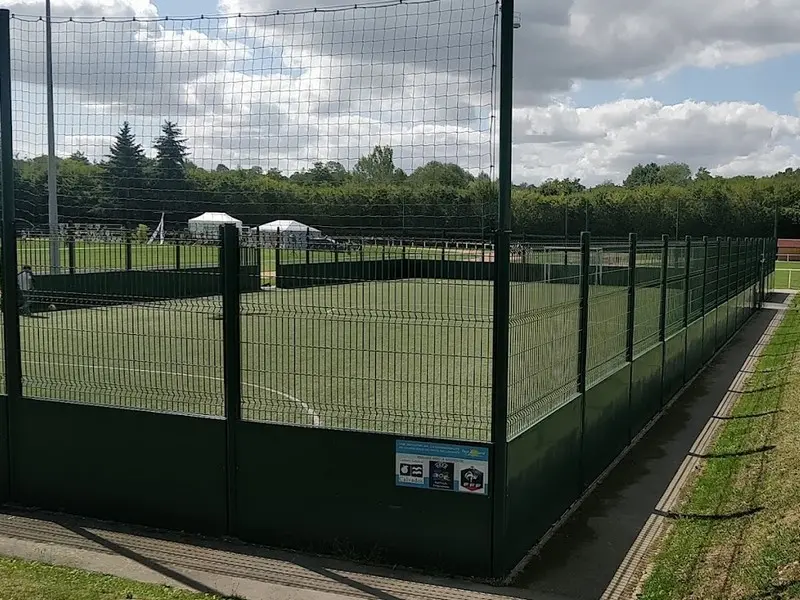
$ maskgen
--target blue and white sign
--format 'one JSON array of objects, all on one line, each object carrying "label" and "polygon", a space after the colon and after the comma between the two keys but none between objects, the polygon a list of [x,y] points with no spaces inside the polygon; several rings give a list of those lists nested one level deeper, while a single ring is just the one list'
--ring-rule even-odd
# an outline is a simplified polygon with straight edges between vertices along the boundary
[{"label": "blue and white sign", "polygon": [[484,447],[434,443],[409,440],[396,440],[396,485],[401,486],[440,490],[486,495],[488,486],[488,470],[489,450]]}]

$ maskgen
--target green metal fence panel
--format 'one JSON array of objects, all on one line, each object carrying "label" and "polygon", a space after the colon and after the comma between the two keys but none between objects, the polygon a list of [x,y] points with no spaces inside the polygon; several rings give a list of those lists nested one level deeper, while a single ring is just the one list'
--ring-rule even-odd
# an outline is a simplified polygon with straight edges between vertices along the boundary
[{"label": "green metal fence panel", "polygon": [[710,359],[714,352],[714,339],[712,336],[709,340],[706,336],[706,325],[705,321],[710,318],[708,313],[704,319],[699,319],[689,325],[686,331],[686,355],[685,382],[698,373],[705,362]]},{"label": "green metal fence panel", "polygon": [[[397,486],[396,479],[395,437],[389,435],[242,422],[236,435],[238,521],[234,525],[233,534],[246,541],[323,552],[339,552],[346,547],[351,556],[407,565],[439,569],[463,575],[488,576],[491,570],[491,498],[487,495]],[[287,455],[287,448],[296,449]]]},{"label": "green metal fence panel", "polygon": [[[110,306],[152,301],[213,296],[221,293],[219,267],[185,269],[178,271],[159,270],[151,271],[119,271],[50,275],[37,275],[36,280],[36,290],[32,300],[34,310],[45,311],[51,303],[59,310],[65,310],[98,306]],[[255,267],[243,267],[241,282],[242,291],[253,292],[260,289]]]},{"label": "green metal fence panel", "polygon": [[523,558],[533,543],[541,537],[571,505],[581,493],[580,462],[581,396],[574,396],[570,401],[509,442],[508,463],[508,518],[503,546],[505,551],[504,570],[512,569],[517,562]]},{"label": "green metal fence panel", "polygon": [[225,534],[225,424],[223,420],[101,407],[83,404],[24,399],[15,406],[13,417],[14,435],[11,460],[15,476],[12,498],[15,503],[117,521],[218,535]]},{"label": "green metal fence panel", "polygon": [[703,362],[709,361],[716,351],[717,329],[717,309],[713,308],[706,313],[703,320]]},{"label": "green metal fence panel", "polygon": [[734,295],[727,303],[727,324],[726,339],[730,339],[738,329],[737,316],[736,317],[737,303],[737,299]]},{"label": "green metal fence panel", "polygon": [[[688,354],[687,337],[687,330],[682,330],[667,339],[664,344],[664,364],[662,405],[672,398],[681,388],[685,381],[685,374]],[[699,328],[702,334],[702,323]]]},{"label": "green metal fence panel", "polygon": [[[509,407],[508,422],[508,435],[513,438],[573,398],[578,386],[579,304],[579,286],[572,283],[572,275],[560,280],[548,269],[548,283],[512,280],[510,288]],[[548,249],[531,244],[522,247],[522,252],[515,258],[520,266],[530,266],[523,261],[542,262],[548,258]],[[569,258],[580,253],[578,247],[565,251]]]},{"label": "green metal fence panel", "polygon": [[658,344],[635,358],[631,366],[630,407],[630,438],[634,438],[656,414],[661,409],[662,395],[662,381],[664,365],[664,343]]},{"label": "green metal fence panel", "polygon": [[4,395],[0,395],[0,503],[8,502],[10,496],[11,482],[10,464],[9,459],[10,442],[9,437],[11,432],[10,428],[8,408],[8,396]]},{"label": "green metal fence panel", "polygon": [[715,349],[718,350],[724,345],[728,338],[727,333],[727,302],[722,301],[716,309],[716,314]]},{"label": "green metal fence panel", "polygon": [[[670,242],[668,255],[667,302],[665,324],[665,331],[667,337],[683,328],[685,291],[684,290],[685,280],[684,265],[687,251],[685,241]],[[692,248],[692,256],[695,255],[696,248]]]},{"label": "green metal fence panel", "polygon": [[[601,285],[596,281],[590,280],[588,304],[587,369],[587,387],[601,380],[618,369],[626,363],[628,310],[627,305],[628,294],[627,281],[629,245],[605,246],[603,255],[591,254],[592,267],[603,266],[603,282],[614,276],[624,285]],[[606,255],[613,256],[612,260],[605,264]]]},{"label": "green metal fence panel", "polygon": [[659,327],[661,292],[661,271],[662,245],[639,243],[636,249],[636,277],[634,307],[633,352],[634,357],[646,351],[659,341]]},{"label": "green metal fence panel", "polygon": [[585,397],[585,410],[583,427],[584,437],[582,454],[583,466],[583,484],[588,485],[597,478],[629,442],[631,364],[627,363],[616,371],[587,389]]}]

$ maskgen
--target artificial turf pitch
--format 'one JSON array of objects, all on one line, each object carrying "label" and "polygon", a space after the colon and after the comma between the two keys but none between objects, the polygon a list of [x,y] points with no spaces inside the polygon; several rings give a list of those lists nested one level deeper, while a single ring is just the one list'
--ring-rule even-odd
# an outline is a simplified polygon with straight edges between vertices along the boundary
[{"label": "artificial turf pitch", "polygon": [[[487,441],[490,433],[493,298],[491,282],[415,279],[313,287],[294,290],[271,290],[241,295],[242,418],[307,426],[329,427]],[[24,396],[128,408],[216,416],[224,415],[222,302],[220,296],[57,311],[20,319]],[[567,399],[574,391],[578,328],[578,285],[515,282],[511,291],[510,411],[518,410],[555,391]],[[589,362],[593,380],[625,361],[626,288],[592,285],[590,301]],[[639,293],[637,324],[643,331],[657,325],[658,289],[642,289]],[[542,413],[526,411],[527,419],[540,418]]]}]

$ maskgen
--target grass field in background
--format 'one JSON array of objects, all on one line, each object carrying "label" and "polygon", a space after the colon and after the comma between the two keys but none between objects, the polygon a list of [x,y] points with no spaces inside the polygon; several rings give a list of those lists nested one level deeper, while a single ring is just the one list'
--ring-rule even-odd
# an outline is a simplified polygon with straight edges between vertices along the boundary
[{"label": "grass field in background", "polygon": [[[179,254],[181,268],[217,266],[219,259],[219,247],[214,245],[182,244],[167,243],[161,244],[147,244],[135,242],[131,247],[131,263],[133,269],[175,268]],[[126,268],[126,246],[124,242],[93,242],[80,240],[75,242],[75,272],[86,272],[110,270],[121,270]],[[361,259],[374,260],[384,258],[400,258],[404,252],[399,245],[383,246],[366,245],[361,249],[341,251],[311,250],[281,249],[281,261],[286,262],[315,262],[352,261]],[[20,239],[17,244],[18,266],[30,265],[36,273],[50,273],[49,241],[45,239]],[[438,258],[442,256],[442,248],[419,246],[411,246],[406,249],[406,256],[416,258]],[[267,275],[275,271],[275,249],[263,247],[261,251],[262,272]],[[480,260],[480,251],[450,248],[445,251],[445,256],[450,259],[469,259]],[[62,272],[68,272],[69,259],[67,244],[61,243],[59,250]]]},{"label": "grass field in background", "polygon": [[775,289],[787,289],[800,290],[800,262],[792,262],[780,261],[776,263],[775,284]]},{"label": "grass field in background", "polygon": [[756,365],[756,371],[710,451],[713,458],[706,459],[699,474],[685,495],[678,512],[685,516],[674,521],[651,567],[641,595],[642,600],[743,600],[800,598],[800,480],[797,476],[800,471],[800,389],[798,377],[800,365],[800,306],[796,300]]},{"label": "grass field in background", "polygon": [[10,558],[0,557],[0,598],[4,600],[196,600],[224,600],[220,597],[186,591],[165,586],[142,583],[97,573]]},{"label": "grass field in background", "polygon": [[[396,433],[479,440],[488,440],[491,392],[492,285],[487,282],[413,279],[251,293],[242,296],[242,345],[243,415],[246,419]],[[24,391],[27,396],[175,412],[223,415],[223,352],[221,298],[215,297],[60,311],[23,319],[21,335]],[[537,384],[517,402],[532,402],[575,378],[577,318],[554,315],[554,307],[576,303],[577,285],[528,283],[515,285],[514,298],[525,300],[524,309],[512,307],[512,351],[520,357],[512,366],[512,377],[534,378]],[[626,308],[624,288],[597,287],[590,321],[589,350],[592,381],[624,362]],[[642,290],[650,299],[641,310],[658,311],[658,290]]]}]

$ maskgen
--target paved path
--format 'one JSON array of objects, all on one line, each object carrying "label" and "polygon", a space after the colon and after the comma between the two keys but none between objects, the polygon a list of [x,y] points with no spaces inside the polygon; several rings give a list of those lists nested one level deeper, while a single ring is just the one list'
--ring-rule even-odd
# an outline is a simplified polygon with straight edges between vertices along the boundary
[{"label": "paved path", "polygon": [[510,597],[532,600],[573,600],[629,597],[630,587],[616,585],[615,577],[691,450],[736,385],[758,345],[779,307],[770,307],[755,316],[628,455],[536,556],[511,587],[495,588],[472,583],[357,566],[343,562],[172,533],[164,533],[60,515],[5,511],[0,512],[0,554],[207,592],[253,600],[341,600],[357,598],[384,600],[499,600]]}]

